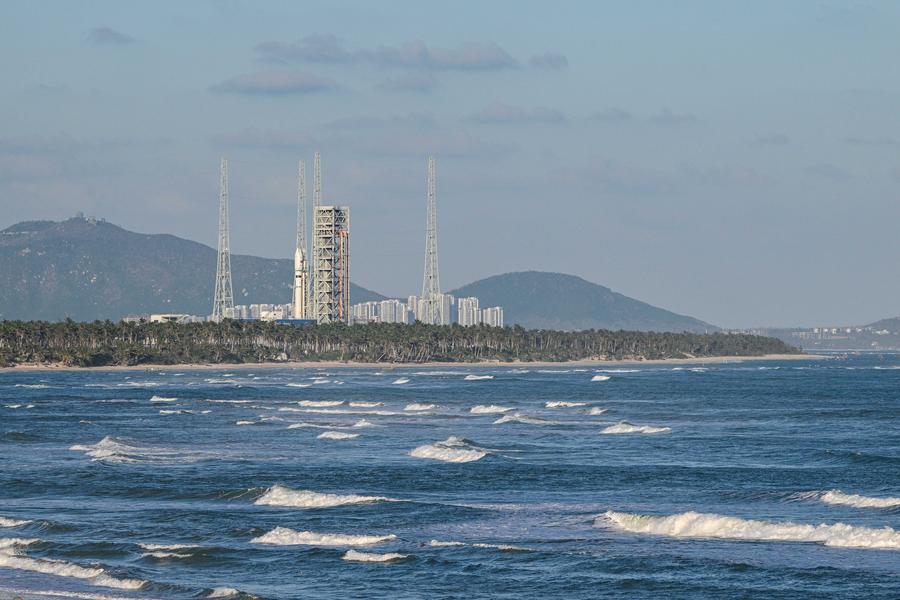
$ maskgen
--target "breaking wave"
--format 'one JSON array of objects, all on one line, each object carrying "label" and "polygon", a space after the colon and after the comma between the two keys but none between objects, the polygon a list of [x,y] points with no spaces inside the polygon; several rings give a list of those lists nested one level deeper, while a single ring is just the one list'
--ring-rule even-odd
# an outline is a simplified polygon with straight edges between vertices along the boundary
[{"label": "breaking wave", "polygon": [[599,382],[606,381],[611,379],[611,377],[607,375],[594,375],[591,379],[592,382]]},{"label": "breaking wave", "polygon": [[507,407],[495,405],[476,405],[470,409],[470,413],[481,414],[491,414],[504,413],[514,409]]},{"label": "breaking wave", "polygon": [[4,517],[0,517],[0,527],[9,528],[16,527],[28,524],[32,522],[31,520],[24,520],[8,518]]},{"label": "breaking wave", "polygon": [[176,397],[166,397],[155,395],[150,398],[150,402],[174,402],[179,399]]},{"label": "breaking wave", "polygon": [[788,522],[780,523],[745,519],[715,514],[698,513],[693,511],[666,516],[653,516],[609,511],[595,520],[595,527],[610,524],[630,532],[674,537],[707,538],[738,540],[809,542],[819,543],[832,547],[870,549],[900,549],[900,532],[889,527],[879,529],[849,525],[841,523],[812,525]]},{"label": "breaking wave", "polygon": [[140,543],[139,546],[143,549],[150,551],[171,551],[192,549],[196,549],[202,547],[196,544],[188,544],[182,543],[168,544]]},{"label": "breaking wave", "polygon": [[493,424],[516,423],[536,425],[553,425],[555,422],[537,417],[530,416],[520,413],[515,413],[513,414],[505,415],[494,421]]},{"label": "breaking wave", "polygon": [[466,544],[462,542],[454,541],[441,541],[432,539],[428,544],[429,546],[436,547],[444,547],[465,546]]},{"label": "breaking wave", "polygon": [[44,384],[15,384],[14,388],[15,387],[31,389],[46,389],[51,386]]},{"label": "breaking wave", "polygon": [[592,407],[588,412],[589,415],[601,415],[608,411],[608,409],[607,408],[597,407]]},{"label": "breaking wave", "polygon": [[309,387],[313,384],[305,383],[286,383],[287,387],[290,387],[303,388]]},{"label": "breaking wave", "polygon": [[211,456],[206,454],[197,452],[188,452],[162,447],[142,447],[131,445],[114,437],[106,436],[96,444],[90,445],[82,445],[78,444],[71,446],[70,450],[82,452],[96,461],[112,463],[163,463],[194,462]]},{"label": "breaking wave", "polygon": [[352,425],[352,427],[357,428],[374,427],[375,425],[365,419],[360,419]]},{"label": "breaking wave", "polygon": [[405,406],[404,410],[409,411],[425,411],[434,409],[436,406],[433,404],[416,403],[412,403]]},{"label": "breaking wave", "polygon": [[328,407],[340,406],[344,404],[344,401],[320,401],[305,400],[297,402],[300,406],[321,408]]},{"label": "breaking wave", "polygon": [[489,380],[494,379],[494,375],[474,375],[470,374],[465,376],[464,379],[466,381],[470,381]]},{"label": "breaking wave", "polygon": [[350,402],[348,406],[354,407],[365,408],[369,408],[374,407],[383,406],[383,402],[365,402],[359,401],[361,402]]},{"label": "breaking wave", "polygon": [[337,431],[326,431],[318,435],[316,439],[344,440],[358,438],[360,434],[354,433],[349,433]]},{"label": "breaking wave", "polygon": [[322,493],[306,490],[296,490],[280,485],[275,485],[270,488],[259,498],[255,501],[256,505],[274,506],[309,509],[316,508],[328,508],[347,505],[394,501],[390,498],[379,496],[368,496],[352,494],[338,494]]},{"label": "breaking wave", "polygon": [[227,598],[233,596],[237,596],[241,594],[240,590],[234,588],[224,587],[219,587],[217,588],[213,588],[206,596],[206,598]]},{"label": "breaking wave", "polygon": [[545,408],[562,408],[575,407],[586,406],[588,403],[583,402],[557,401],[549,401],[545,403]]},{"label": "breaking wave", "polygon": [[605,428],[600,432],[603,434],[630,434],[634,433],[647,434],[651,434],[662,433],[671,431],[671,428],[667,427],[660,427],[644,425],[634,425],[621,420],[619,423]]},{"label": "breaking wave", "polygon": [[319,533],[307,531],[298,531],[283,527],[278,527],[261,536],[252,539],[250,543],[272,545],[300,545],[323,546],[367,546],[397,539],[393,534],[379,536],[365,535],[352,535]]},{"label": "breaking wave", "polygon": [[507,552],[531,552],[531,549],[522,547],[504,544],[476,543],[471,545],[476,548],[490,549],[494,549]]},{"label": "breaking wave", "polygon": [[408,383],[409,383],[410,379],[406,378],[398,378],[392,382],[392,385],[402,385]]},{"label": "breaking wave", "polygon": [[436,460],[445,462],[460,463],[472,462],[484,458],[487,454],[486,450],[477,446],[462,438],[450,435],[446,440],[420,446],[410,451],[408,455],[417,458]]},{"label": "breaking wave", "polygon": [[828,504],[850,506],[860,508],[889,508],[900,507],[900,497],[874,497],[852,494],[846,494],[838,490],[831,490],[824,493],[820,496],[820,500]]},{"label": "breaking wave", "polygon": [[342,557],[343,560],[359,562],[386,562],[407,559],[408,555],[396,553],[386,553],[382,554],[376,553],[366,553],[350,549]]},{"label": "breaking wave", "polygon": [[9,540],[0,540],[0,567],[28,571],[45,574],[87,580],[93,585],[128,590],[139,590],[147,583],[142,580],[134,579],[118,578],[108,575],[102,567],[84,567],[74,563],[60,560],[32,558],[21,554],[21,547],[35,543],[39,541],[34,539],[16,539]]}]

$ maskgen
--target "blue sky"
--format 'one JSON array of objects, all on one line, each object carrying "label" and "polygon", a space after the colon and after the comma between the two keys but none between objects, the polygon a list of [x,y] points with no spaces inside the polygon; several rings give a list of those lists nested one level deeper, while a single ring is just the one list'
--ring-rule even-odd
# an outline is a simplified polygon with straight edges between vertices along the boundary
[{"label": "blue sky", "polygon": [[422,285],[426,155],[437,155],[441,277],[445,289],[509,270],[539,269],[574,273],[634,297],[725,326],[861,323],[900,313],[900,281],[894,269],[900,249],[900,87],[895,62],[900,53],[900,3],[867,1],[639,2],[623,2],[89,2],[4,2],[0,8],[0,202],[3,227],[24,219],[62,219],[80,210],[141,232],[165,232],[215,244],[218,157],[230,158],[233,251],[273,257],[292,255],[297,160],[323,151],[325,201],[352,206],[352,276],[358,283],[393,296],[414,293]]}]

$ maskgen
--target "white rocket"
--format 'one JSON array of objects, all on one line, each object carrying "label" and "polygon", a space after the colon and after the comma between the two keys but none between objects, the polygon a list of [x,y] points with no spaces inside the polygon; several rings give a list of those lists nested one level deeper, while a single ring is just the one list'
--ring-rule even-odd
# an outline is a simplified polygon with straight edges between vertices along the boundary
[{"label": "white rocket", "polygon": [[307,264],[303,249],[298,246],[295,251],[294,260],[294,277],[293,300],[293,306],[292,315],[294,319],[304,319],[308,317],[307,312],[307,292],[308,288],[307,275]]}]

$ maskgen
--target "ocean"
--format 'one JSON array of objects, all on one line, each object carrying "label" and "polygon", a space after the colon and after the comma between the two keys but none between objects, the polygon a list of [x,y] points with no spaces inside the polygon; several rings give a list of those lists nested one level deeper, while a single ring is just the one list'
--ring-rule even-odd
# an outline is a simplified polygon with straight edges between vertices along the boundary
[{"label": "ocean", "polygon": [[326,598],[511,598],[900,598],[900,355],[867,353],[819,360],[688,365],[614,365],[607,367],[512,367],[285,369],[244,368],[0,373],[0,598]]}]

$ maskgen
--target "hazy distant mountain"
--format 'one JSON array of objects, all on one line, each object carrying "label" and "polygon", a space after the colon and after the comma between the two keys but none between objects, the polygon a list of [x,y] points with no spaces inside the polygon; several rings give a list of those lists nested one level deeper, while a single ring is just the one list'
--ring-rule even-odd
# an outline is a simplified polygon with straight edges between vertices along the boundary
[{"label": "hazy distant mountain", "polygon": [[888,331],[892,333],[900,333],[900,316],[896,317],[879,320],[864,327],[878,331]]},{"label": "hazy distant mountain", "polygon": [[[57,320],[68,316],[76,320],[118,319],[127,314],[158,312],[177,312],[205,315],[211,311],[217,251],[205,245],[166,234],[149,235],[131,232],[109,223],[92,219],[74,218],[62,222],[44,221],[21,222],[0,232],[0,319],[36,319]],[[288,303],[291,297],[293,259],[270,259],[241,255],[232,255],[235,303]],[[384,299],[379,294],[351,284],[351,302]]]},{"label": "hazy distant mountain", "polygon": [[509,273],[491,277],[467,285],[449,293],[458,297],[474,296],[479,298],[482,307],[498,305],[504,307],[505,324],[518,324],[528,328],[537,328],[571,330],[596,329],[660,331],[714,331],[719,328],[694,318],[677,314],[625,296],[575,276],[558,273],[529,271]]}]

